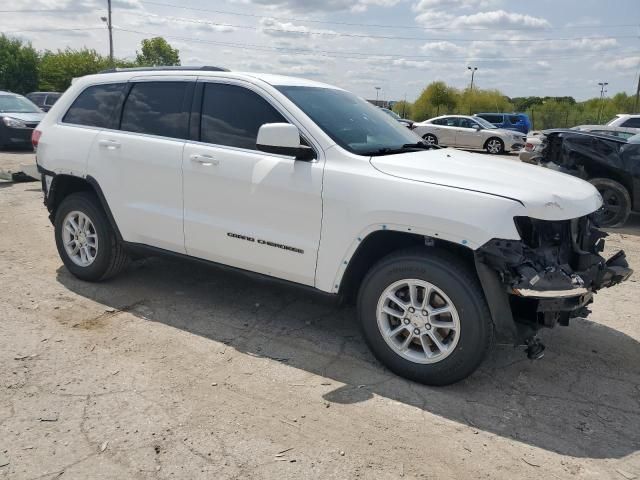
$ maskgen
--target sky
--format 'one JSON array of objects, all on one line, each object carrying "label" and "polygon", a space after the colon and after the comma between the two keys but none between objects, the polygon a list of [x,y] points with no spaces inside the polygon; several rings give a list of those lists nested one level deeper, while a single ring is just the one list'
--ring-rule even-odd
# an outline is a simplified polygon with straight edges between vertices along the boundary
[{"label": "sky", "polygon": [[[579,100],[600,96],[599,82],[608,82],[607,96],[620,92],[635,93],[640,67],[640,0],[407,0],[112,0],[115,57],[133,59],[142,39],[161,35],[179,51],[183,65],[219,65],[233,70],[274,73],[304,77],[336,85],[370,99],[415,100],[427,84],[438,79],[460,88],[470,85],[470,67],[476,67],[475,86],[498,89],[508,96],[572,96]],[[0,5],[0,32],[29,41],[38,49],[91,48],[108,55],[108,36],[105,23],[99,19],[107,13],[107,0],[13,0]]]}]

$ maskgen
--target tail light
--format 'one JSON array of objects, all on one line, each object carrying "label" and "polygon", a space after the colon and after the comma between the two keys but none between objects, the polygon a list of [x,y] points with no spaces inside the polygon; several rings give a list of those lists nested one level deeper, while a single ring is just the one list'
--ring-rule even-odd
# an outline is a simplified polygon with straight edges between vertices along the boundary
[{"label": "tail light", "polygon": [[39,129],[34,129],[32,133],[31,142],[34,149],[34,150],[37,149],[38,144],[42,133]]}]

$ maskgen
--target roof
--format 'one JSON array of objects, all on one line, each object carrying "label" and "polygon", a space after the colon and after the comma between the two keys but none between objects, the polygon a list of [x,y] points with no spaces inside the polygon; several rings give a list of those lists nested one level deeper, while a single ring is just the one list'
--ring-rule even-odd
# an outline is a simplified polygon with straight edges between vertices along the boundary
[{"label": "roof", "polygon": [[179,77],[192,76],[216,78],[226,78],[253,81],[258,80],[274,86],[302,86],[337,89],[337,87],[319,82],[302,78],[272,74],[251,72],[217,71],[195,67],[191,70],[190,67],[184,67],[180,69],[169,69],[163,68],[157,69],[123,69],[116,71],[105,71],[105,72],[78,78],[91,78],[94,82],[97,76],[106,79],[115,79],[126,80],[134,78],[153,76],[172,77],[172,76]]}]

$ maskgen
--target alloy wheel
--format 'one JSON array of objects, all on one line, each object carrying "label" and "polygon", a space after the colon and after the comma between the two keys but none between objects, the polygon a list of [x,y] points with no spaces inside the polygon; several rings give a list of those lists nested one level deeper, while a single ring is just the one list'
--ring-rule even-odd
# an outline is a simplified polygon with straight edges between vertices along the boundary
[{"label": "alloy wheel", "polygon": [[63,222],[62,239],[65,251],[70,259],[77,265],[83,267],[89,267],[94,261],[98,252],[98,236],[94,225],[90,218],[84,213],[79,211],[71,211],[65,218]]}]

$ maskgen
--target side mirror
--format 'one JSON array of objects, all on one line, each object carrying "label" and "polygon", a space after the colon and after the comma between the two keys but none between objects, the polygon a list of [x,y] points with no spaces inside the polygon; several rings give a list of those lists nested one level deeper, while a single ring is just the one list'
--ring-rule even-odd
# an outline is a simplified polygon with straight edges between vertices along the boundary
[{"label": "side mirror", "polygon": [[288,123],[272,123],[262,125],[259,130],[256,141],[256,146],[258,150],[265,152],[295,157],[296,160],[300,160],[309,161],[315,158],[315,153],[311,147],[305,146],[300,144],[300,134],[297,127]]},{"label": "side mirror", "polygon": [[482,127],[480,125],[476,124],[475,125],[473,128],[477,131],[483,130],[482,129]]}]

